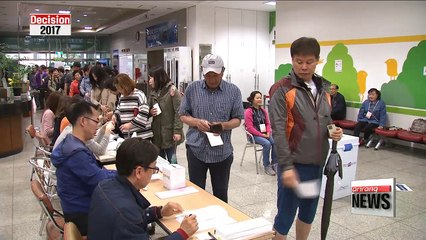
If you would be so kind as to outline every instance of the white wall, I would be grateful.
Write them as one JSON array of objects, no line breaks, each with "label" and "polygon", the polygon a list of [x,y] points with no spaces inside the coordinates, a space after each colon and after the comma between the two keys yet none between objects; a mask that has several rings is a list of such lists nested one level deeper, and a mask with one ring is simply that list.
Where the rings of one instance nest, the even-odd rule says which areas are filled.
[{"label": "white wall", "polygon": [[[313,1],[309,2],[293,1],[277,1],[276,14],[277,44],[289,44],[298,38],[304,36],[314,37],[321,42],[328,41],[392,37],[399,36],[426,35],[426,2],[420,1],[378,1],[374,2],[366,1]],[[390,81],[384,61],[389,58],[395,58],[398,62],[398,72],[400,73],[408,52],[413,47],[418,45],[418,41],[404,42],[346,45],[348,52],[352,57],[354,66],[357,71],[363,70],[368,72],[366,90],[375,87],[380,89],[382,84]],[[403,127],[409,127],[413,119],[419,117],[388,113],[390,125],[395,125]],[[288,45],[276,48],[275,63],[276,69],[280,64],[291,63],[291,59]],[[325,62],[317,66],[317,73],[321,74],[328,54],[334,45],[326,44],[321,49],[320,59]],[[348,108],[348,118],[355,120],[358,109]]]}]

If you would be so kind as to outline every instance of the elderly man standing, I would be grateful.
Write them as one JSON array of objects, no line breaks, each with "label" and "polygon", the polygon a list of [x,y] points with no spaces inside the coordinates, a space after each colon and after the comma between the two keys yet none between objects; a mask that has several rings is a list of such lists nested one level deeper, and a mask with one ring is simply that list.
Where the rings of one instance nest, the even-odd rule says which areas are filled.
[{"label": "elderly man standing", "polygon": [[344,120],[346,117],[346,104],[344,96],[340,93],[339,92],[339,86],[336,84],[331,84],[330,89],[332,108],[331,116],[332,120]]},{"label": "elderly man standing", "polygon": [[[225,68],[221,57],[213,54],[208,54],[203,59],[202,64],[204,79],[194,82],[187,87],[179,112],[181,121],[189,126],[186,143],[189,175],[190,181],[205,189],[207,169],[210,171],[213,194],[220,199],[227,203],[228,197],[227,195],[228,189],[231,165],[233,161],[233,148],[231,142],[231,130],[239,126],[244,116],[241,93],[237,86],[222,79]],[[223,142],[221,145],[212,144],[209,140],[207,134],[213,135],[211,132],[215,132],[212,137],[220,137]]]}]

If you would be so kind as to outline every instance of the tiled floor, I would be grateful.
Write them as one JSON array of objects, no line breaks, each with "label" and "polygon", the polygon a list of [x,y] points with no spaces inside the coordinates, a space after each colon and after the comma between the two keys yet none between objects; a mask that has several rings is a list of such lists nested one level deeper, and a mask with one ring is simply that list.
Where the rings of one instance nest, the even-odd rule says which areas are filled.
[{"label": "tiled floor", "polygon": [[[397,182],[406,184],[413,189],[413,192],[397,192],[397,218],[391,218],[355,215],[350,212],[350,197],[334,200],[330,226],[327,239],[355,239],[359,240],[374,239],[426,239],[426,192],[424,191],[426,183],[426,152],[421,150],[395,146],[391,148],[386,146],[378,151],[360,148],[357,166],[357,179],[367,179],[396,177]],[[32,156],[34,150],[30,139],[26,138],[24,151],[16,155],[0,159],[0,240],[46,239],[45,232],[41,238],[38,234],[40,208],[30,189],[29,181],[31,170],[27,160]],[[276,212],[276,177],[267,176],[262,170],[258,176],[256,173],[253,154],[250,150],[246,155],[242,168],[240,163],[245,141],[244,133],[240,127],[233,131],[232,140],[234,147],[234,161],[231,173],[231,181],[229,191],[229,203],[252,217],[264,217],[272,222]],[[322,199],[320,199],[318,210],[309,239],[320,239],[320,221],[322,209]],[[180,144],[177,155],[179,163],[186,166],[186,158],[184,146]],[[289,239],[295,239],[294,225],[289,234]],[[161,229],[157,228],[157,233],[154,237],[162,236]],[[210,183],[206,189],[210,192]],[[35,119],[39,119],[39,111]]]}]

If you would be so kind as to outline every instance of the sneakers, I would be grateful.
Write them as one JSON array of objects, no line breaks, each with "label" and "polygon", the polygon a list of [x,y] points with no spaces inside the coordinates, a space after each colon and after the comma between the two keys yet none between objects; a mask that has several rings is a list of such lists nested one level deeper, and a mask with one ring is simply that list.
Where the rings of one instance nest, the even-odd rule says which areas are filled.
[{"label": "sneakers", "polygon": [[276,173],[272,166],[273,165],[268,165],[270,166],[265,167],[265,172],[267,175],[274,176],[276,175]]}]

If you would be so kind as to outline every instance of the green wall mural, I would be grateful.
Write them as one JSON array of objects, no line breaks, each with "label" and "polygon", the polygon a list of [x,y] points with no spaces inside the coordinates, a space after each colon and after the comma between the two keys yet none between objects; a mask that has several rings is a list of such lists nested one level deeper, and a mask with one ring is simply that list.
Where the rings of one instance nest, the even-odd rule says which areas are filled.
[{"label": "green wall mural", "polygon": [[[332,49],[328,55],[326,64],[325,64],[321,75],[332,83],[339,85],[339,92],[345,96],[346,101],[353,101],[358,102],[360,101],[359,88],[357,81],[357,71],[354,67],[352,57],[348,53],[348,48],[344,44],[338,43]],[[335,72],[335,60],[341,60],[341,71]]]},{"label": "green wall mural", "polygon": [[292,65],[289,63],[285,64],[280,64],[278,68],[279,69],[275,69],[275,82],[279,81],[280,80],[285,76],[286,76],[290,73],[292,69]]},{"label": "green wall mural", "polygon": [[403,65],[402,72],[398,75],[396,79],[382,85],[381,89],[382,95],[382,99],[389,105],[426,109],[426,100],[425,96],[426,84],[426,76],[424,73],[426,65],[426,41],[422,41],[415,47],[411,48]]}]

